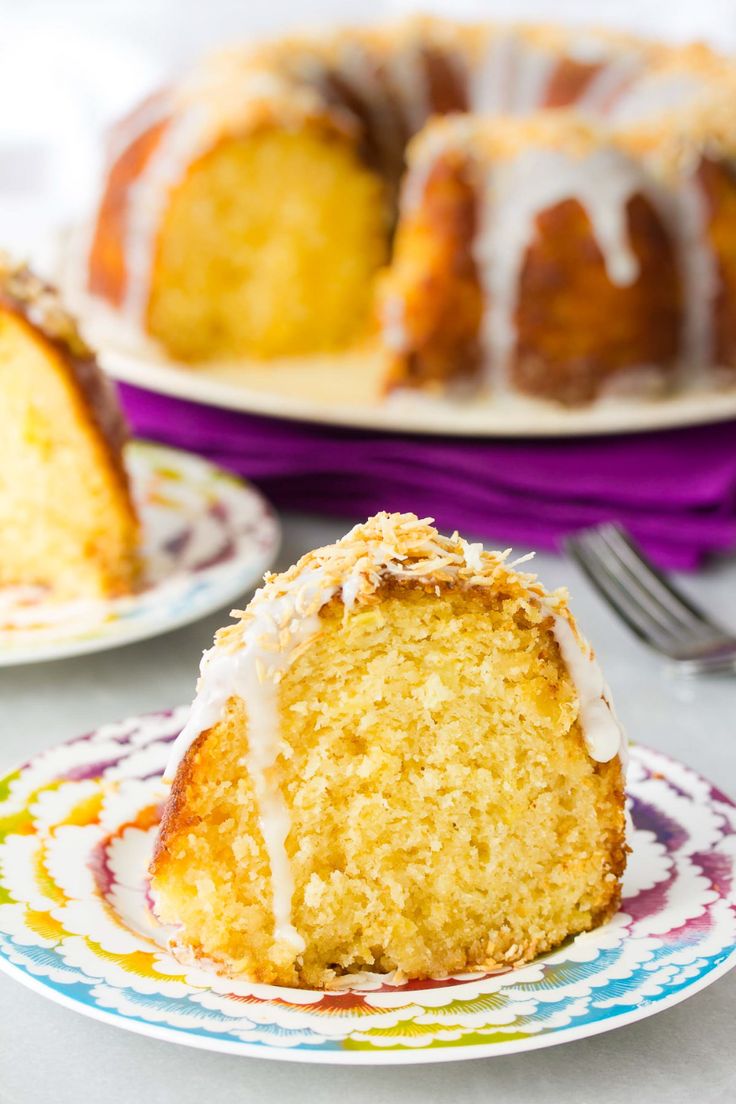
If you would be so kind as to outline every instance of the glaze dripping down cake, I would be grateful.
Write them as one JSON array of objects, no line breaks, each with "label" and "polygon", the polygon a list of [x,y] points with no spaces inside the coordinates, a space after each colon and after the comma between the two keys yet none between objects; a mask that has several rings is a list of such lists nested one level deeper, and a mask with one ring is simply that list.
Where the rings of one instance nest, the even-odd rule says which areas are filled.
[{"label": "glaze dripping down cake", "polygon": [[643,386],[643,365],[652,366],[652,383],[663,390],[677,370],[681,293],[675,253],[641,165],[607,137],[604,129],[567,112],[556,110],[519,119],[452,116],[430,123],[410,147],[405,189],[406,213],[398,231],[392,268],[382,287],[386,339],[393,351],[390,382],[394,386],[452,386],[482,375],[495,393],[513,391],[576,403],[594,400],[607,387]]},{"label": "glaze dripping down cake", "polygon": [[[94,225],[86,277],[89,290],[179,360],[275,359],[323,355],[368,343],[386,355],[384,392],[400,387],[447,393],[518,394],[580,404],[613,392],[649,396],[736,379],[736,180],[735,65],[704,46],[673,47],[603,31],[463,24],[419,18],[398,26],[294,38],[231,51],[209,59],[181,82],[148,99],[112,136],[109,168]],[[508,220],[518,233],[509,257],[497,253],[493,227]],[[530,187],[542,171],[549,187]],[[543,119],[563,113],[578,120]],[[609,263],[628,254],[625,267]]]},{"label": "glaze dripping down cake", "polygon": [[42,586],[55,598],[107,598],[133,591],[139,572],[138,548],[139,528],[123,461],[123,447],[128,434],[115,393],[54,290],[28,270],[0,253],[0,586],[17,585]]},{"label": "glaze dripping down cake", "polygon": [[284,574],[270,577],[235,623],[221,630],[205,657],[190,720],[175,744],[167,773],[173,780],[151,869],[156,915],[173,928],[175,953],[212,962],[222,971],[268,983],[323,988],[340,983],[341,976],[369,970],[415,979],[521,963],[608,919],[617,909],[625,860],[623,741],[598,665],[569,612],[565,591],[549,592],[498,554],[454,536],[448,539],[414,515],[378,514],[331,546],[309,553]]}]

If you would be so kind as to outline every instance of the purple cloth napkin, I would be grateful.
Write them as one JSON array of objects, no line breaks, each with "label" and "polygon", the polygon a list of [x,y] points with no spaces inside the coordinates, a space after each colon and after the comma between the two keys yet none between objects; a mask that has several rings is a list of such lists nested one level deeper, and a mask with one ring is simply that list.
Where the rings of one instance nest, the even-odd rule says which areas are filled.
[{"label": "purple cloth napkin", "polygon": [[640,435],[541,440],[462,439],[347,430],[226,411],[121,385],[122,400],[135,434],[199,453],[226,468],[255,482],[278,507],[353,517],[366,516],[379,510],[408,511],[435,518],[440,527],[489,538],[508,546],[556,549],[563,534],[607,519],[623,522],[662,568],[695,570],[707,555],[736,549],[736,422]]}]

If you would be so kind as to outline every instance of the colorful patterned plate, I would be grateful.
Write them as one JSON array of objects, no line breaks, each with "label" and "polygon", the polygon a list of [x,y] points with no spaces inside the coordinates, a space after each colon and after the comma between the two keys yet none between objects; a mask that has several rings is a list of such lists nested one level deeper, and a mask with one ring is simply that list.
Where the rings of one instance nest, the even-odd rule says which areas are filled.
[{"label": "colorful patterned plate", "polygon": [[170,743],[183,723],[186,709],[171,714],[153,714],[112,725],[43,753],[0,783],[0,967],[41,994],[95,1018],[139,1033],[212,1050],[300,1061],[375,1064],[438,1061],[517,1052],[581,1038],[641,1019],[687,998],[736,965],[736,806],[692,770],[651,750],[634,747],[628,780],[634,829],[622,909],[611,922],[520,969],[398,986],[368,975],[354,988],[324,993],[237,982],[176,962],[166,949],[166,934],[149,911],[146,872],[164,792],[160,776]]},{"label": "colorful patterned plate", "polygon": [[0,666],[48,660],[106,649],[156,635],[190,622],[243,596],[260,578],[276,556],[280,538],[279,524],[269,506],[255,489],[195,455],[147,443],[134,442],[127,448],[126,461],[143,526],[144,585],[136,595],[115,600],[50,603],[39,588],[17,587],[0,589]]}]

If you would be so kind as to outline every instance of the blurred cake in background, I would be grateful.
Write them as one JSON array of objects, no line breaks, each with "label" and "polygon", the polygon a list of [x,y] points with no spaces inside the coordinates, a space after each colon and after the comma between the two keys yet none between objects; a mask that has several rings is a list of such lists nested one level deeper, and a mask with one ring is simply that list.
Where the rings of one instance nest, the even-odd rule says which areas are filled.
[{"label": "blurred cake in background", "polygon": [[[88,289],[158,341],[178,361],[328,354],[376,340],[386,356],[385,389],[399,385],[443,392],[461,380],[475,392],[530,394],[574,405],[620,390],[649,395],[713,381],[712,369],[736,366],[736,193],[731,160],[736,150],[736,66],[705,47],[675,48],[607,32],[460,24],[423,18],[384,30],[344,31],[318,38],[294,38],[214,56],[187,78],[147,100],[112,135],[110,165],[93,230],[87,273]],[[460,114],[466,119],[428,125],[431,116]]]},{"label": "blurred cake in background", "polygon": [[309,553],[285,573],[270,577],[235,623],[221,630],[205,658],[190,719],[174,746],[167,773],[173,780],[151,870],[154,907],[184,958],[202,958],[226,971],[273,984],[330,987],[340,976],[368,970],[415,979],[519,964],[608,919],[617,909],[625,860],[623,738],[591,649],[578,632],[563,590],[552,593],[479,544],[441,536],[430,522],[409,514],[381,514],[356,527],[336,544]]},{"label": "blurred cake in background", "polygon": [[138,575],[138,523],[122,458],[127,429],[114,391],[55,291],[27,269],[0,253],[0,586],[24,585],[45,587],[54,599],[111,597],[132,591]]}]

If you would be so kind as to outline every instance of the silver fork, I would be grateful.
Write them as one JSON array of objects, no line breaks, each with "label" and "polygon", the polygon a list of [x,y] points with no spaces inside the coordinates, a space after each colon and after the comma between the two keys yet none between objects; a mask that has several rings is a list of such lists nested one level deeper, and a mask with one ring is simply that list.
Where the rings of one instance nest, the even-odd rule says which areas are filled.
[{"label": "silver fork", "polygon": [[569,535],[564,542],[565,548],[600,594],[641,640],[676,663],[678,671],[689,675],[736,672],[736,636],[717,624],[678,590],[648,559],[621,524],[607,523]]}]

